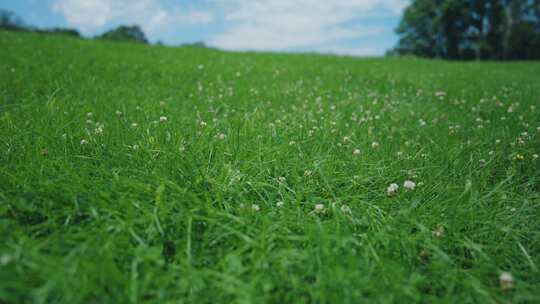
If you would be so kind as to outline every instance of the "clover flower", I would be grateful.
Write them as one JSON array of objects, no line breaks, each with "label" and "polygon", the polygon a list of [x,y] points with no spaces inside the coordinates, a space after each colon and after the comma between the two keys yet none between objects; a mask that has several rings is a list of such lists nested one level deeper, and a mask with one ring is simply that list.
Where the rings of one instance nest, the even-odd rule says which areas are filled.
[{"label": "clover flower", "polygon": [[343,213],[350,214],[351,212],[351,210],[349,206],[347,205],[342,205],[340,208],[340,209]]},{"label": "clover flower", "polygon": [[317,213],[324,213],[326,211],[325,208],[324,204],[316,204],[314,207],[314,212]]},{"label": "clover flower", "polygon": [[509,272],[502,272],[499,277],[499,281],[501,289],[501,290],[505,291],[509,291],[513,289],[514,285],[514,279],[511,273]]},{"label": "clover flower", "polygon": [[161,121],[162,123],[167,121],[168,120],[166,116],[161,116],[159,119],[160,123]]},{"label": "clover flower", "polygon": [[416,185],[413,181],[407,180],[405,181],[404,182],[403,187],[408,190],[414,190],[416,186]]},{"label": "clover flower", "polygon": [[436,93],[435,91],[435,96],[441,98],[442,98],[446,96],[446,92],[442,91],[437,91]]},{"label": "clover flower", "polygon": [[395,183],[393,183],[389,185],[387,189],[387,195],[391,197],[397,195],[398,189],[399,189],[399,185]]},{"label": "clover flower", "polygon": [[100,125],[96,127],[94,131],[95,134],[97,135],[101,135],[103,132],[103,125]]},{"label": "clover flower", "polygon": [[438,227],[434,230],[432,232],[432,236],[436,238],[441,238],[443,236],[445,231],[444,227],[440,226]]}]

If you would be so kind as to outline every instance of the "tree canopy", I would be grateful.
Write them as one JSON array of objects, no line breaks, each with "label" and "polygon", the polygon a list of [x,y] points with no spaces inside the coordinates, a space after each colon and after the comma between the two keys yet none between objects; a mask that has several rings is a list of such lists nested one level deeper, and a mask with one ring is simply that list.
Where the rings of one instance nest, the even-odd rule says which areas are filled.
[{"label": "tree canopy", "polygon": [[125,41],[138,42],[147,44],[148,42],[147,38],[146,38],[144,33],[139,26],[135,25],[130,26],[120,26],[101,35],[100,38],[108,40],[119,41]]},{"label": "tree canopy", "polygon": [[24,30],[25,28],[24,22],[23,22],[21,18],[14,13],[10,11],[0,9],[0,29],[15,30]]},{"label": "tree canopy", "polygon": [[410,54],[423,57],[453,59],[502,60],[525,59],[540,59],[540,0],[413,0],[406,9],[401,21],[396,30],[400,38],[394,52],[398,54]]},{"label": "tree canopy", "polygon": [[0,9],[0,29],[14,31],[34,32],[35,33],[56,34],[67,35],[79,38],[81,38],[80,33],[76,29],[55,27],[56,28],[37,28],[37,27],[25,24],[23,20],[19,16],[12,12],[4,9]]}]

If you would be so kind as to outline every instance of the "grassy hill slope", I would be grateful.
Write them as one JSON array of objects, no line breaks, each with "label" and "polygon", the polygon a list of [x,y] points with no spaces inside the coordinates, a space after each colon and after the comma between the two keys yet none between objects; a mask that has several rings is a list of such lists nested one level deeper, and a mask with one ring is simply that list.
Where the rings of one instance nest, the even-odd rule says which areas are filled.
[{"label": "grassy hill slope", "polygon": [[[363,302],[540,302],[540,63],[456,63],[410,59],[363,59],[317,55],[233,53],[197,48],[172,48],[79,40],[64,37],[0,32],[0,299],[1,303],[354,303]],[[501,288],[499,278],[503,271],[513,275],[512,288]],[[391,183],[400,185],[394,196],[387,195]],[[403,187],[406,180],[416,183],[414,190]]]}]

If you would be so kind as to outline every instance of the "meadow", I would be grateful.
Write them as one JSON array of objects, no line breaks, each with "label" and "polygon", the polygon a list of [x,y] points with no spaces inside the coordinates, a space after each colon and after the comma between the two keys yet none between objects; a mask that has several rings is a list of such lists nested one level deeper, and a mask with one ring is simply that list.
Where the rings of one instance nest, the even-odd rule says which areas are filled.
[{"label": "meadow", "polygon": [[198,47],[173,48],[75,39],[61,36],[0,32],[0,303],[539,303],[540,295],[540,62],[486,63],[384,58],[365,59],[325,55],[226,52]]}]

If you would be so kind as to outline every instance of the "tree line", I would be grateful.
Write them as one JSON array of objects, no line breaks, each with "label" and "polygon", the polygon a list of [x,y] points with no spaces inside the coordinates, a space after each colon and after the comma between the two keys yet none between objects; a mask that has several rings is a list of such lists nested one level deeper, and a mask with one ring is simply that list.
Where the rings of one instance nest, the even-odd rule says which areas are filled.
[{"label": "tree line", "polygon": [[432,58],[471,60],[507,60],[540,59],[540,0],[413,0],[405,10],[404,14],[396,30],[400,40],[397,45],[390,53],[399,55],[411,55]]},{"label": "tree line", "polygon": [[[42,29],[32,26],[26,25],[22,19],[14,13],[6,10],[0,10],[0,29],[14,31],[18,31],[53,34],[61,34],[79,38],[83,38],[81,34],[76,29],[66,28],[54,28]],[[126,26],[124,24],[93,38],[114,41],[134,42],[148,44],[149,42],[141,28],[137,25]]]}]

